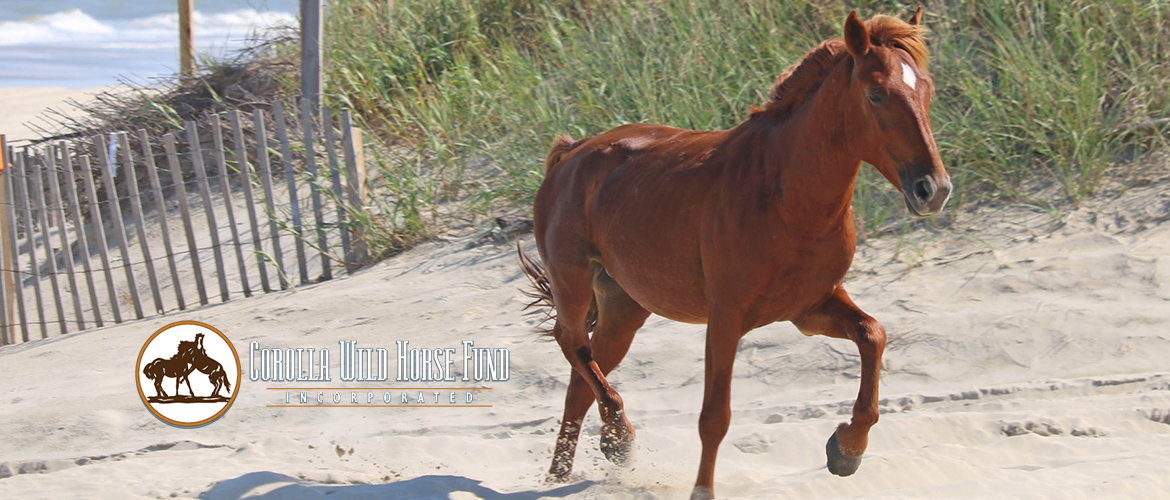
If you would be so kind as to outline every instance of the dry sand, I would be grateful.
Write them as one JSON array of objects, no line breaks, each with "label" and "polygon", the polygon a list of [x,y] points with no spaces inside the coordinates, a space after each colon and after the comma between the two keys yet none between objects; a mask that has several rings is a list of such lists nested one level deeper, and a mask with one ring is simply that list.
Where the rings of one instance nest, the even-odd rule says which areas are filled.
[{"label": "dry sand", "polygon": [[[698,464],[699,442],[696,426],[702,391],[703,328],[652,317],[611,379],[621,393],[638,435],[636,464],[631,471],[611,466],[598,451],[598,418],[591,410],[577,456],[574,481],[566,485],[544,485],[569,370],[556,345],[537,341],[531,329],[540,315],[522,312],[524,280],[511,245],[467,235],[426,244],[347,278],[162,317],[0,348],[0,498],[393,498],[398,499],[687,498]],[[732,425],[720,453],[715,488],[722,498],[1170,498],[1170,182],[1130,189],[1123,195],[1064,214],[1060,219],[1025,208],[965,213],[955,229],[876,239],[861,247],[846,285],[857,303],[890,331],[881,387],[882,414],[859,472],[849,479],[825,471],[824,442],[846,415],[857,391],[859,359],[850,342],[803,336],[787,323],[763,327],[744,338],[736,361]],[[477,401],[492,408],[274,408],[290,383],[243,381],[238,399],[222,419],[199,429],[179,429],[160,422],[145,409],[134,387],[134,362],[143,343],[157,328],[179,319],[208,322],[226,333],[244,357],[253,339],[265,347],[328,347],[336,353],[339,339],[393,350],[395,340],[409,340],[412,347],[460,347],[460,341],[511,349],[511,380],[493,383]],[[416,383],[353,384],[335,380],[331,387],[420,386]],[[521,240],[532,251],[531,235]]]},{"label": "dry sand", "polygon": [[0,133],[6,135],[9,141],[21,141],[40,137],[28,124],[33,123],[41,123],[40,116],[48,109],[54,109],[66,114],[76,112],[67,103],[71,100],[84,101],[89,97],[111,87],[97,87],[85,89],[75,89],[47,86],[45,87],[0,87]]}]

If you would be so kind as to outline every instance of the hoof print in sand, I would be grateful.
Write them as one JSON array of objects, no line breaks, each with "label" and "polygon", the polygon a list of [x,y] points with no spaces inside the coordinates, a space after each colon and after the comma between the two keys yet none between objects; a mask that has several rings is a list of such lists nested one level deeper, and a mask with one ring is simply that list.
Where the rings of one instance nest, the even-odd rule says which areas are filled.
[{"label": "hoof print in sand", "polygon": [[733,441],[733,445],[740,451],[746,454],[761,454],[769,452],[772,448],[773,441],[770,437],[757,433],[739,438]]},{"label": "hoof print in sand", "polygon": [[1143,411],[1146,418],[1152,421],[1170,425],[1170,409],[1153,409]]},{"label": "hoof print in sand", "polygon": [[1042,420],[1019,422],[1009,422],[1001,424],[1000,432],[1007,436],[1012,437],[1031,433],[1047,437],[1061,435],[1065,432],[1059,424],[1052,420],[1042,419]]}]

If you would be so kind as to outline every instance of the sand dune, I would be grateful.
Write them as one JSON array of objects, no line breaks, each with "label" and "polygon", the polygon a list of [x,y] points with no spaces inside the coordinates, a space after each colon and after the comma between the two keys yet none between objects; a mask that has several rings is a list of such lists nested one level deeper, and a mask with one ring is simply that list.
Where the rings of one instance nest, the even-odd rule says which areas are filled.
[{"label": "sand dune", "polygon": [[[537,341],[530,329],[541,315],[522,311],[524,281],[510,244],[478,239],[470,233],[425,245],[344,279],[171,315],[0,349],[0,422],[0,498],[201,498],[606,499],[686,498],[698,464],[699,442],[696,426],[702,390],[703,328],[652,317],[611,379],[622,394],[638,434],[636,465],[628,471],[608,464],[597,449],[599,425],[595,412],[588,417],[571,484],[544,484],[569,370],[555,345]],[[1170,238],[1170,183],[1134,188],[1118,198],[1087,205],[1056,220],[1044,213],[1022,209],[964,212],[955,229],[872,240],[861,248],[846,284],[857,303],[890,331],[881,389],[882,418],[871,434],[870,448],[857,475],[840,479],[825,471],[824,442],[846,415],[857,390],[858,356],[849,342],[804,337],[786,323],[765,327],[744,338],[736,363],[732,424],[716,469],[716,492],[727,498],[1170,498]],[[198,429],[178,429],[158,421],[143,406],[134,387],[134,360],[145,339],[160,326],[185,318],[208,322],[226,333],[243,353],[253,339],[267,347],[331,347],[344,340],[393,349],[395,339],[420,347],[458,347],[460,341],[511,349],[511,378],[479,397],[489,408],[268,408],[283,400],[282,384],[245,381],[232,408],[220,421]]]}]

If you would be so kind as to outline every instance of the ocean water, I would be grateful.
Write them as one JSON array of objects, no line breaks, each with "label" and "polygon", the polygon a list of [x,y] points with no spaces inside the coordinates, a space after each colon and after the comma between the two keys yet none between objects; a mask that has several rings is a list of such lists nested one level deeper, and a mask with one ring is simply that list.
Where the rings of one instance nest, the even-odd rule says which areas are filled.
[{"label": "ocean water", "polygon": [[[179,70],[177,0],[0,0],[0,86],[55,86],[82,88],[115,84],[120,75],[145,84],[155,77],[171,75]],[[243,46],[250,33],[270,26],[297,23],[298,0],[194,0],[194,37],[197,54],[223,55]]]}]

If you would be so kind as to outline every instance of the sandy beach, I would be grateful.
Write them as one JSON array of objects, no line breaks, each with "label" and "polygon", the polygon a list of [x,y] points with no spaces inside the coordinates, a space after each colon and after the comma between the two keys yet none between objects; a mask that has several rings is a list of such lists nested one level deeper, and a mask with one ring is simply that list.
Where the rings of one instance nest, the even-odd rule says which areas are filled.
[{"label": "sandy beach", "polygon": [[47,110],[52,109],[68,114],[77,112],[67,103],[71,100],[84,102],[87,98],[111,87],[96,87],[81,89],[75,89],[51,87],[0,87],[0,132],[7,136],[8,140],[19,145],[28,140],[40,137],[28,124],[33,123],[43,124],[41,117]]},{"label": "sandy beach", "polygon": [[[633,469],[613,467],[598,451],[599,420],[590,411],[570,484],[544,484],[570,369],[557,348],[531,332],[541,315],[523,311],[525,282],[511,243],[483,239],[472,228],[423,245],[347,278],[141,321],[0,348],[0,418],[6,430],[0,444],[0,498],[197,498],[610,499],[687,498],[699,460],[697,425],[702,389],[703,328],[651,317],[612,378],[639,436]],[[740,345],[733,388],[733,420],[715,471],[720,498],[1170,498],[1170,360],[1170,184],[1162,181],[1089,203],[1060,217],[1024,207],[963,211],[955,228],[874,239],[861,246],[845,285],[859,305],[890,331],[881,387],[881,415],[860,471],[849,478],[834,477],[825,470],[824,441],[846,417],[858,387],[859,358],[852,343],[803,336],[787,323],[765,327],[749,334]],[[474,402],[491,407],[388,408],[315,406],[304,408],[268,407],[298,398],[297,384],[247,380],[249,343],[272,348],[337,348],[341,340],[394,351],[395,341],[408,340],[411,347],[459,348],[463,340],[510,351],[510,379],[502,382],[394,382],[331,382],[345,398],[388,387],[397,399],[400,387],[486,386]],[[180,319],[209,322],[231,338],[246,370],[238,398],[222,419],[201,428],[181,429],[162,423],[147,411],[135,389],[135,357],[154,330]],[[531,234],[520,241],[533,252]]]}]

